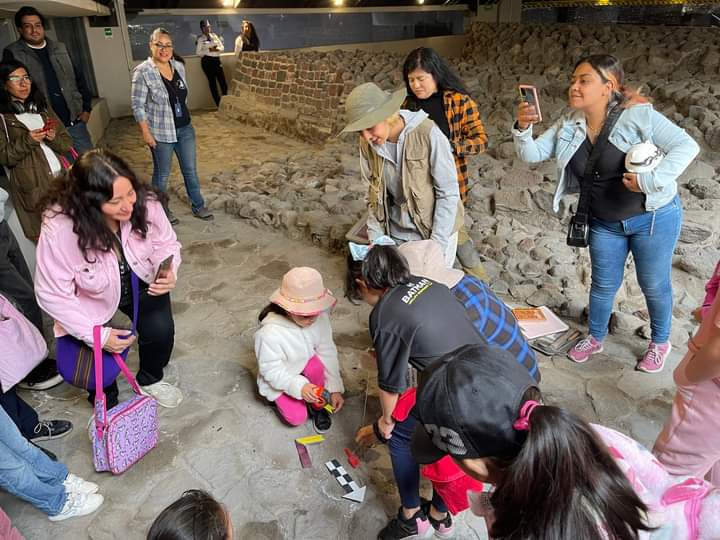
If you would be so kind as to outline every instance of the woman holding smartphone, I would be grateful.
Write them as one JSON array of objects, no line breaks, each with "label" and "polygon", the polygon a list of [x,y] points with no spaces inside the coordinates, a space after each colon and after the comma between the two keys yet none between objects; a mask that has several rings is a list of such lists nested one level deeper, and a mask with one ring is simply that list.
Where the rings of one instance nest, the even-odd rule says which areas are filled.
[{"label": "woman holding smartphone", "polygon": [[[120,354],[136,340],[127,330],[113,327],[108,324],[118,310],[133,317],[132,275],[137,275],[139,292],[137,325],[140,364],[136,379],[143,393],[152,396],[164,407],[176,407],[182,400],[181,390],[163,380],[163,371],[170,359],[174,343],[174,324],[169,293],[175,288],[177,271],[180,264],[180,245],[163,209],[161,201],[163,195],[141,182],[123,160],[108,151],[97,149],[84,153],[66,175],[53,184],[46,199],[46,208],[37,250],[35,289],[39,305],[55,320],[55,336],[68,334],[92,347],[94,326],[102,325],[102,348]],[[108,400],[108,409],[117,404],[118,385],[114,382],[104,390]],[[159,273],[160,265],[170,257],[172,262],[167,270]]]},{"label": "woman holding smartphone", "polygon": [[[572,73],[568,95],[570,110],[538,137],[534,139],[532,125],[540,119],[534,105],[524,102],[518,106],[517,120],[512,131],[518,155],[526,162],[538,162],[552,158],[556,159],[558,180],[554,198],[554,210],[558,211],[560,201],[567,193],[578,193],[589,156],[611,109],[620,107],[621,111],[598,160],[590,195],[589,245],[592,273],[589,308],[589,334],[567,353],[571,360],[581,363],[602,350],[616,293],[622,283],[626,259],[630,251],[633,255],[638,281],[645,297],[651,321],[651,341],[635,368],[650,373],[661,371],[672,347],[669,341],[672,317],[672,293],[671,270],[672,256],[682,223],[682,207],[677,192],[677,179],[699,152],[698,144],[683,130],[654,109],[650,102],[625,85],[623,70],[617,58],[609,55],[591,55],[578,60]],[[633,146],[646,142],[653,143],[665,156],[653,170],[637,174],[628,172],[625,167],[626,154]]]},{"label": "woman holding smartphone", "polygon": [[[414,111],[421,110],[427,113],[450,142],[457,172],[460,197],[463,204],[467,203],[468,189],[468,171],[467,156],[478,154],[484,151],[488,140],[477,105],[470,96],[463,83],[453,72],[449,65],[434,49],[422,47],[411,51],[403,65],[403,77],[409,94],[402,107]],[[458,232],[457,256],[466,272],[482,280],[487,281],[487,275],[464,224]]]},{"label": "woman holding smartphone", "polygon": [[54,177],[63,171],[59,155],[68,153],[72,146],[72,139],[47,102],[41,91],[32,81],[25,66],[19,62],[13,60],[0,63],[0,119],[3,125],[0,129],[0,163],[5,167],[9,181],[11,198],[25,236],[34,243],[40,234],[41,214],[37,208],[37,204]]}]

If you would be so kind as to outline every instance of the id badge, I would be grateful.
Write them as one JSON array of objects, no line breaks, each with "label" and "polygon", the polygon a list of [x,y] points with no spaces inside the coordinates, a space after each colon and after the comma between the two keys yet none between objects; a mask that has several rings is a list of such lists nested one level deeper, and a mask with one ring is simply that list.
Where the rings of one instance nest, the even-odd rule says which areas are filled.
[{"label": "id badge", "polygon": [[180,100],[176,100],[175,105],[175,115],[177,118],[181,118],[183,115],[182,107],[179,101]]}]

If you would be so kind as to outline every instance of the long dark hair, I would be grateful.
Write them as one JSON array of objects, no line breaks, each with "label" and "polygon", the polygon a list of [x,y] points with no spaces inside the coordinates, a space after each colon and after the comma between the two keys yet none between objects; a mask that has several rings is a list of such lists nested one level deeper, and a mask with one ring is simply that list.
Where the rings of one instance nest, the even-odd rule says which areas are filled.
[{"label": "long dark hair", "polygon": [[29,71],[26,66],[22,63],[13,59],[8,59],[0,63],[0,113],[5,114],[17,114],[25,111],[30,112],[43,112],[47,110],[47,102],[42,92],[34,81],[31,80],[30,92],[23,105],[20,105],[17,99],[12,97],[5,86],[11,74],[19,69],[25,69],[26,73],[30,75]]},{"label": "long dark hair", "polygon": [[617,85],[610,103],[618,103],[625,107],[643,103],[649,103],[650,99],[642,95],[637,88],[626,85],[624,71],[618,58],[612,55],[604,54],[586,55],[578,60],[573,69],[573,73],[582,63],[588,63],[600,77],[604,84],[612,80]]},{"label": "long dark hair", "polygon": [[43,209],[69,216],[73,222],[73,231],[78,237],[78,245],[85,258],[90,263],[89,252],[95,250],[108,252],[112,248],[114,240],[112,232],[107,225],[100,206],[113,198],[113,184],[118,177],[125,177],[130,181],[137,196],[130,221],[134,231],[145,237],[148,229],[146,201],[151,198],[165,202],[166,196],[145,183],[141,182],[123,159],[109,151],[104,149],[93,149],[82,154],[68,171],[53,182],[40,204]]},{"label": "long dark hair", "polygon": [[285,309],[278,305],[270,302],[263,308],[259,314],[258,318],[258,322],[262,322],[270,313],[273,313],[284,316],[289,318],[289,313]]},{"label": "long dark hair", "polygon": [[250,48],[243,50],[259,51],[260,45],[260,41],[255,28],[252,22],[246,20],[242,22],[247,22],[250,30],[249,34],[248,39],[250,43]]},{"label": "long dark hair", "polygon": [[437,85],[440,92],[447,90],[453,90],[466,95],[470,95],[461,79],[457,76],[447,63],[433,48],[421,47],[410,52],[405,61],[402,70],[408,97],[405,102],[412,103],[416,103],[414,95],[410,87],[408,80],[409,73],[418,68],[432,75]]},{"label": "long dark hair", "polygon": [[201,490],[187,490],[182,496],[167,507],[160,513],[151,526],[147,536],[147,540],[227,540],[229,533],[229,518],[224,507],[209,494]]},{"label": "long dark hair", "polygon": [[362,279],[362,260],[358,261],[354,260],[351,254],[348,251],[346,258],[345,293],[345,297],[352,303],[357,305],[362,299],[359,286],[355,279]]},{"label": "long dark hair", "polygon": [[354,303],[362,298],[356,279],[362,279],[369,288],[379,290],[390,289],[398,285],[407,283],[410,279],[411,275],[407,261],[395,246],[383,245],[375,245],[369,251],[363,261],[355,261],[349,253],[346,261],[345,296]]},{"label": "long dark hair", "polygon": [[[534,409],[531,415],[531,427],[518,455],[509,460],[498,463],[502,471],[491,500],[495,513],[495,522],[490,533],[493,538],[507,540],[530,540],[563,539],[602,540],[606,537],[597,529],[600,523],[611,540],[636,540],[640,530],[652,530],[642,519],[648,510],[608,451],[606,446],[585,420],[562,408],[545,405]],[[522,402],[541,399],[539,390],[530,387],[523,397]]]}]

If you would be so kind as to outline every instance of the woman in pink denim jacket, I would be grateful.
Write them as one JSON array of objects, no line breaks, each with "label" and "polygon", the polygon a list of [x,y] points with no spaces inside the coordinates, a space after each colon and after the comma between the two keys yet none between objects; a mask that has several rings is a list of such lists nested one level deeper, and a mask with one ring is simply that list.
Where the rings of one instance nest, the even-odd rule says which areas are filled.
[{"label": "woman in pink denim jacket", "polygon": [[[35,288],[38,304],[55,319],[55,336],[71,335],[92,346],[93,325],[104,325],[101,344],[105,350],[120,353],[136,340],[124,329],[113,328],[108,323],[119,309],[131,318],[133,308],[131,278],[133,272],[138,276],[140,294],[137,332],[141,337],[139,344],[140,365],[137,380],[143,392],[156,398],[161,406],[176,407],[182,400],[181,391],[163,380],[163,369],[169,362],[174,343],[174,324],[169,293],[175,287],[177,270],[180,264],[180,245],[163,209],[159,194],[139,180],[124,161],[108,151],[98,149],[84,153],[64,177],[56,181],[46,198],[46,208],[37,249]],[[109,408],[117,402],[117,385],[115,381],[105,390]],[[159,273],[160,264],[171,255],[173,260],[169,269]]]}]

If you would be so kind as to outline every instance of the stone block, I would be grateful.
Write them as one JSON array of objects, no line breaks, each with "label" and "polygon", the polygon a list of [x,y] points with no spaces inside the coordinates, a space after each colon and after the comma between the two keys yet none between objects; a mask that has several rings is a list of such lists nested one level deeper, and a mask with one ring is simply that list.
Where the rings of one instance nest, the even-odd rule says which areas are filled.
[{"label": "stone block", "polygon": [[720,183],[714,179],[710,178],[693,178],[688,183],[687,187],[693,195],[701,199],[720,199]]},{"label": "stone block", "polygon": [[525,190],[520,191],[510,190],[500,190],[494,192],[493,199],[493,203],[494,213],[496,216],[501,215],[513,216],[519,213],[527,213],[533,210],[529,193]]}]

